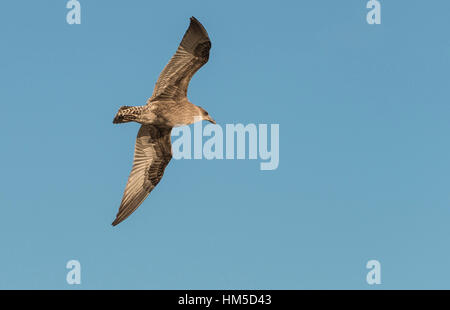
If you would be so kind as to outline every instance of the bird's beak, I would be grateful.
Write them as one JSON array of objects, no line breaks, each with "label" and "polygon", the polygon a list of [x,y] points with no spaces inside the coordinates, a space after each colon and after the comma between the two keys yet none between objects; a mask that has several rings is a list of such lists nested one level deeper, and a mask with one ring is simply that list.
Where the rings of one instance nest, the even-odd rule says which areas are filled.
[{"label": "bird's beak", "polygon": [[207,120],[213,124],[217,124],[216,123],[209,115]]}]

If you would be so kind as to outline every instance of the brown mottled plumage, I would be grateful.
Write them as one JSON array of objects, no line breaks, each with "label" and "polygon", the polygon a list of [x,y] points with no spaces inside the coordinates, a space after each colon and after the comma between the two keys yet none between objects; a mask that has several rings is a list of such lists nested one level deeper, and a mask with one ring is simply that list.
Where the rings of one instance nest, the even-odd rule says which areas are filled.
[{"label": "brown mottled plumage", "polygon": [[133,121],[142,124],[136,139],[134,159],[133,165],[116,218],[112,224],[114,226],[126,219],[129,215],[135,211],[162,178],[165,168],[172,157],[170,135],[172,128],[176,126],[188,125],[200,120],[205,120],[215,123],[205,110],[189,102],[187,98],[187,89],[192,76],[208,61],[211,42],[205,29],[197,19],[191,17],[189,26],[176,52],[159,76],[152,95],[145,106],[121,106],[112,123],[123,123]]}]

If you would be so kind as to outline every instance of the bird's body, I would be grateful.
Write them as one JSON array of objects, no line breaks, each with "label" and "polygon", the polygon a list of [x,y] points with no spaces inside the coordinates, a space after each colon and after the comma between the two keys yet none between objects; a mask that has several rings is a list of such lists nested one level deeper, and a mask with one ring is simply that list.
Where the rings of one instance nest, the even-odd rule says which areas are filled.
[{"label": "bird's body", "polygon": [[151,97],[144,106],[121,106],[112,123],[124,123],[133,121],[142,124],[136,140],[133,167],[129,177],[118,213],[113,223],[114,227],[135,211],[162,178],[165,168],[172,157],[170,135],[173,127],[192,124],[197,121],[206,120],[215,123],[205,110],[191,103],[187,98],[187,89],[190,81],[195,72],[208,61],[211,43],[206,31],[197,19],[191,17],[190,25],[183,38],[175,54],[160,74]]},{"label": "bird's body", "polygon": [[171,127],[171,128],[182,125],[188,125],[194,123],[196,118],[203,119],[201,116],[202,109],[188,101],[185,97],[179,101],[171,100],[158,101],[160,100],[149,101],[148,105],[131,107],[125,106],[120,108],[113,122],[116,123],[122,123],[132,121],[138,122],[143,125],[152,125],[166,127]]}]

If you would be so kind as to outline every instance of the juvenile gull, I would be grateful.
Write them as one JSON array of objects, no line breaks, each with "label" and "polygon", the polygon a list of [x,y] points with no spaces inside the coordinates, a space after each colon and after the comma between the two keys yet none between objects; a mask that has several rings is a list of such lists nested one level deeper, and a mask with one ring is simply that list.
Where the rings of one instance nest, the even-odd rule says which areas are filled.
[{"label": "juvenile gull", "polygon": [[165,169],[172,157],[170,134],[173,127],[187,125],[203,119],[215,124],[215,122],[204,109],[189,102],[187,98],[187,89],[192,76],[208,61],[211,42],[205,29],[196,18],[191,17],[189,26],[176,52],[161,73],[157,81],[152,95],[146,105],[133,107],[129,106],[121,106],[112,123],[124,123],[133,121],[142,124],[139,130],[136,141],[133,165],[116,218],[112,224],[114,226],[123,221],[136,210],[162,178]]}]

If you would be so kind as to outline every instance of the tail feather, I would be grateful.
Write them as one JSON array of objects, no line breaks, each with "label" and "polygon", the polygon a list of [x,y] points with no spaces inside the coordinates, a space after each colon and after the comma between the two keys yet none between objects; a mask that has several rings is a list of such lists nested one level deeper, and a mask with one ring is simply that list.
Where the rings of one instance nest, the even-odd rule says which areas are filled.
[{"label": "tail feather", "polygon": [[113,120],[113,124],[124,123],[134,121],[136,120],[141,111],[141,107],[123,106],[119,108],[119,109]]}]

